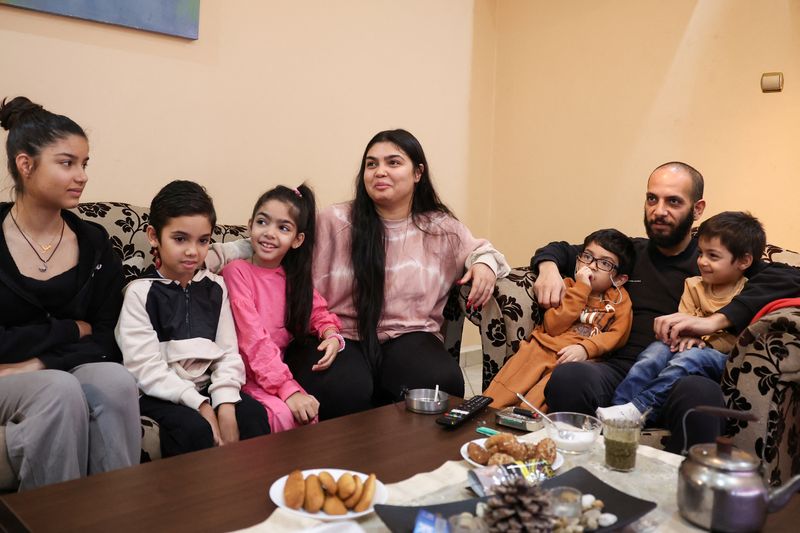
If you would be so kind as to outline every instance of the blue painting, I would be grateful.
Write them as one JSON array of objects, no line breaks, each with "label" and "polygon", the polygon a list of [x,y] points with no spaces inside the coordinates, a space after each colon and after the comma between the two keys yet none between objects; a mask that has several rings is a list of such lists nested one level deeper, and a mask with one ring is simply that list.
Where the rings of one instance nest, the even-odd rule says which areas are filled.
[{"label": "blue painting", "polygon": [[6,5],[116,25],[192,39],[198,39],[199,15],[199,0],[0,0],[0,5]]}]

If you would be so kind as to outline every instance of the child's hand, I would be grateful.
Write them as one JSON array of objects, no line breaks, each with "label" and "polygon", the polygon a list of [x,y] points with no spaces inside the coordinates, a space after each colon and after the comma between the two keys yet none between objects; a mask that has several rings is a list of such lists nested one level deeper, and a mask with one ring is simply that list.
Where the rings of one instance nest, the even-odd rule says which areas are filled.
[{"label": "child's hand", "polygon": [[693,347],[697,347],[702,348],[706,347],[706,343],[700,338],[694,337],[679,337],[675,342],[670,345],[671,352],[682,352],[689,349]]},{"label": "child's hand", "polygon": [[296,421],[302,424],[307,424],[317,417],[319,409],[319,403],[315,397],[297,391],[286,399],[286,404],[290,409]]},{"label": "child's hand", "polygon": [[211,426],[214,444],[215,446],[219,446],[221,442],[219,424],[215,413],[209,402],[205,402],[200,405],[199,411],[201,415],[209,424]]},{"label": "child's hand", "polygon": [[323,356],[317,363],[312,366],[312,371],[320,371],[327,370],[333,363],[338,354],[340,347],[339,340],[335,337],[329,337],[320,343],[317,348],[320,351],[324,352]]},{"label": "child's hand", "polygon": [[577,270],[575,276],[576,282],[580,282],[586,285],[591,286],[591,281],[594,275],[593,271],[587,266],[583,266]]},{"label": "child's hand", "polygon": [[556,363],[557,364],[561,364],[569,362],[576,362],[588,360],[588,354],[583,346],[577,344],[573,344],[563,348],[556,354],[560,356]]},{"label": "child's hand", "polygon": [[235,405],[231,403],[222,403],[217,410],[217,415],[220,438],[220,446],[233,443],[238,442],[240,437],[235,411]]}]

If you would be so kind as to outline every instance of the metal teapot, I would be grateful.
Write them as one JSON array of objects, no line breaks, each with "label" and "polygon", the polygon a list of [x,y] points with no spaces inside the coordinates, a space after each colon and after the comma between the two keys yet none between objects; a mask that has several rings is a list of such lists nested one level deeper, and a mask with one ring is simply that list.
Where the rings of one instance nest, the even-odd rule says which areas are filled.
[{"label": "metal teapot", "polygon": [[[776,511],[783,507],[800,487],[800,474],[778,489],[769,490],[760,472],[760,461],[750,454],[734,447],[730,438],[720,437],[715,443],[699,444],[692,446],[679,469],[677,493],[677,501],[680,514],[688,521],[703,528],[717,531],[732,532],[758,531],[764,526],[767,513]],[[724,415],[740,418],[742,413],[731,411]],[[697,409],[719,414],[722,409]]]}]

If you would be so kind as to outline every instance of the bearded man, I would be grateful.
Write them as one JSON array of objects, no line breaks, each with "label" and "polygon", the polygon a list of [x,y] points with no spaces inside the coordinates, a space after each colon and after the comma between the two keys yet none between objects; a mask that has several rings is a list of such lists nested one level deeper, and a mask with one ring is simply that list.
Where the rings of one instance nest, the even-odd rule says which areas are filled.
[{"label": "bearded man", "polygon": [[[701,217],[707,204],[703,198],[704,181],[702,175],[690,165],[680,162],[670,162],[658,166],[649,176],[644,208],[644,222],[648,239],[634,238],[637,256],[633,271],[626,286],[633,304],[633,325],[627,345],[615,352],[596,360],[565,363],[556,367],[545,390],[545,399],[550,411],[571,411],[594,415],[597,408],[610,405],[615,390],[639,355],[656,337],[676,339],[682,336],[701,336],[724,328],[739,334],[759,309],[771,301],[800,294],[800,271],[781,264],[756,262],[745,274],[749,281],[742,292],[718,312],[706,318],[690,317],[676,313],[686,278],[699,275],[697,264],[697,240],[690,234],[693,223]],[[678,381],[663,408],[659,423],[673,432],[666,448],[679,453],[685,443],[682,425],[684,414],[697,405],[724,406],[720,384],[701,376],[688,376]],[[537,251],[531,260],[531,268],[538,273],[533,292],[542,308],[559,307],[565,288],[561,275],[568,275],[581,248],[562,241],[551,243]],[[686,419],[688,445],[700,442],[712,442],[721,431],[723,420],[700,414],[693,414]]]}]

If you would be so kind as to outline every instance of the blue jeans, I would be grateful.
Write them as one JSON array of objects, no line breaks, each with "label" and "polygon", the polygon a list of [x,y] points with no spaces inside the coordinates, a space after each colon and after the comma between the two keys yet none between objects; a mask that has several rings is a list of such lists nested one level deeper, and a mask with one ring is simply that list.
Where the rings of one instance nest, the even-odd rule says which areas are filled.
[{"label": "blue jeans", "polygon": [[727,355],[708,347],[702,348],[694,347],[681,352],[671,352],[669,345],[662,342],[653,342],[641,353],[626,377],[616,389],[612,404],[619,405],[630,402],[641,412],[653,408],[648,418],[652,420],[656,418],[674,384],[680,379],[689,375],[699,375],[720,382],[727,359]]}]

